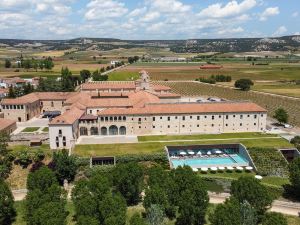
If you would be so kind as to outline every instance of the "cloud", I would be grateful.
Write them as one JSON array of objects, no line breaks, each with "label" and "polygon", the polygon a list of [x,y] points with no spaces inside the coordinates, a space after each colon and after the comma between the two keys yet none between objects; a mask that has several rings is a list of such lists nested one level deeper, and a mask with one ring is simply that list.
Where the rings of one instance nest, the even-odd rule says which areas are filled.
[{"label": "cloud", "polygon": [[159,12],[168,13],[183,13],[188,11],[192,8],[191,7],[190,5],[186,5],[181,2],[177,0],[152,0],[150,4],[152,8],[159,11]]},{"label": "cloud", "polygon": [[202,17],[213,18],[223,18],[235,16],[239,15],[251,9],[256,6],[257,3],[256,0],[245,0],[240,3],[240,4],[236,1],[231,1],[224,6],[220,3],[217,3],[209,6],[201,11],[198,15],[198,16]]},{"label": "cloud", "polygon": [[141,8],[137,8],[132,11],[128,14],[128,17],[135,17],[139,16],[143,14],[147,11],[147,8],[145,7]]},{"label": "cloud", "polygon": [[300,35],[300,32],[295,32],[294,35]]},{"label": "cloud", "polygon": [[218,33],[219,35],[223,35],[226,34],[226,36],[239,33],[244,32],[244,29],[242,27],[239,27],[235,28],[230,28],[232,29],[228,28],[219,30]]},{"label": "cloud", "polygon": [[292,18],[293,17],[295,18],[299,16],[299,12],[295,12],[292,14]]},{"label": "cloud", "polygon": [[280,13],[279,7],[268,7],[270,8],[266,8],[264,12],[260,15],[260,21],[266,21],[268,18],[269,17],[277,15]]},{"label": "cloud", "polygon": [[145,22],[150,22],[154,20],[159,18],[160,17],[160,13],[158,12],[150,11],[152,12],[147,12],[149,13],[145,14],[144,18],[143,16],[140,21]]},{"label": "cloud", "polygon": [[1,0],[0,3],[0,9],[9,9],[21,7],[28,5],[31,2],[27,0]]},{"label": "cloud", "polygon": [[285,26],[281,26],[274,32],[273,36],[276,36],[274,37],[279,36],[280,36],[284,34],[288,31],[286,27]]},{"label": "cloud", "polygon": [[115,18],[120,17],[127,13],[128,9],[126,8],[124,3],[112,0],[93,0],[87,4],[87,11],[85,14],[85,18],[88,20],[94,20],[106,18]]}]

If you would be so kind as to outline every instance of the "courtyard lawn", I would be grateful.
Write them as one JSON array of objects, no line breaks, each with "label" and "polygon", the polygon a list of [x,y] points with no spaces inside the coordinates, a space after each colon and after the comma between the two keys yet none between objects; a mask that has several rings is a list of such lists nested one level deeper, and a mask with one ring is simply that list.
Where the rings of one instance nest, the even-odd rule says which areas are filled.
[{"label": "courtyard lawn", "polygon": [[52,155],[52,150],[51,150],[49,145],[45,144],[40,145],[42,146],[32,147],[25,145],[15,145],[7,147],[15,153],[23,150],[28,150],[30,152],[42,151],[47,155]]},{"label": "courtyard lawn", "polygon": [[44,132],[48,133],[49,131],[49,127],[45,127],[41,130]]},{"label": "courtyard lawn", "polygon": [[27,127],[20,132],[31,132],[29,133],[34,132],[35,132],[41,128],[39,127]]},{"label": "courtyard lawn", "polygon": [[207,144],[211,144],[240,143],[244,144],[247,148],[251,147],[274,148],[293,147],[290,143],[284,139],[279,137],[278,138],[270,137],[261,138],[255,139],[230,139],[222,138],[225,140],[218,140],[216,136],[217,140],[211,139],[205,139],[193,141],[180,141],[176,140],[164,142],[163,141],[157,142],[142,142],[136,143],[116,144],[112,144],[80,145],[76,145],[73,154],[84,157],[97,156],[117,156],[131,154],[141,154],[164,153],[164,146],[169,145],[184,145]]},{"label": "courtyard lawn", "polygon": [[228,139],[233,138],[231,139],[244,138],[255,138],[274,137],[278,137],[278,135],[259,133],[225,133],[221,134],[211,134],[191,135],[163,135],[143,136],[139,136],[138,139],[140,142],[149,141],[158,141],[177,140],[188,140],[207,139]]}]

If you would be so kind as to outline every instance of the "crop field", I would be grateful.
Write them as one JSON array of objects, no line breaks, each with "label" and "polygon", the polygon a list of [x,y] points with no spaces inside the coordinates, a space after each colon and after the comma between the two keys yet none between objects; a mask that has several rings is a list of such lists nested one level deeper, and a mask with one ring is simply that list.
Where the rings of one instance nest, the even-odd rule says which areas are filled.
[{"label": "crop field", "polygon": [[64,67],[68,67],[71,72],[77,74],[79,74],[80,71],[84,69],[90,70],[92,72],[98,69],[101,69],[101,67],[105,67],[109,64],[100,64],[94,63],[92,64],[72,62],[56,62],[54,67],[53,70],[55,72],[60,72],[61,68]]},{"label": "crop field", "polygon": [[290,123],[300,126],[300,119],[299,115],[300,109],[300,99],[294,99],[283,96],[273,96],[269,94],[265,94],[257,93],[251,91],[245,92],[218,85],[214,85],[206,84],[198,82],[164,82],[162,81],[154,83],[162,84],[168,86],[172,88],[173,92],[180,94],[183,96],[213,96],[237,101],[244,100],[250,101],[254,102],[263,107],[267,109],[269,116],[272,116],[277,108],[282,107],[288,112],[289,116]]},{"label": "crop field", "polygon": [[222,63],[223,67],[222,69],[212,70],[202,70],[198,67],[202,64],[200,63],[138,63],[128,66],[122,70],[133,72],[137,72],[143,69],[149,72],[153,80],[194,80],[200,77],[208,77],[212,75],[230,75],[232,78],[234,80],[242,78],[248,78],[254,80],[264,80],[268,81],[287,80],[294,80],[299,79],[300,69],[300,64],[276,63],[264,66],[253,66],[248,62],[242,62],[236,63],[230,62],[232,63]]}]

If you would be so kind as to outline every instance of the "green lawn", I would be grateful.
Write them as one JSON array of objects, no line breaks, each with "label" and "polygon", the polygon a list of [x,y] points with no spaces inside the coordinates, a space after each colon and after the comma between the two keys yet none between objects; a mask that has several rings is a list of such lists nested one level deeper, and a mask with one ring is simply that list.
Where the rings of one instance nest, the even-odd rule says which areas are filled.
[{"label": "green lawn", "polygon": [[45,144],[41,144],[43,145],[36,147],[32,147],[24,145],[21,145],[9,146],[9,149],[13,151],[11,152],[16,152],[24,150],[28,150],[30,152],[42,151],[47,155],[52,155],[52,150],[51,150],[49,145]]},{"label": "green lawn", "polygon": [[138,72],[126,71],[121,71],[119,70],[108,74],[108,77],[109,81],[133,81],[138,79],[139,77],[139,76]]},{"label": "green lawn", "polygon": [[44,132],[47,132],[48,134],[49,130],[49,127],[45,127],[41,130]]},{"label": "green lawn", "polygon": [[[254,173],[246,172],[222,172],[213,173],[209,172],[205,174],[203,174],[199,172],[199,176],[209,178],[219,178],[230,179],[235,180],[242,176],[252,176],[256,175]],[[269,177],[262,177],[264,178],[260,181],[264,184],[269,186],[282,187],[282,185],[290,184],[288,178],[275,177],[271,177],[267,176]]]},{"label": "green lawn", "polygon": [[40,129],[40,127],[27,127],[20,132],[34,132]]},{"label": "green lawn", "polygon": [[222,134],[212,134],[192,135],[164,135],[144,136],[139,136],[138,139],[140,142],[147,141],[158,141],[177,140],[188,140],[207,139],[227,139],[232,138],[236,139],[241,138],[254,138],[273,137],[278,137],[278,135],[267,134],[259,133],[224,133]]},{"label": "green lawn", "polygon": [[175,140],[172,142],[141,142],[137,143],[115,144],[107,144],[85,145],[76,145],[74,152],[76,155],[84,157],[95,156],[117,156],[129,154],[145,154],[160,153],[164,152],[164,146],[169,145],[185,145],[206,144],[210,144],[241,143],[248,147],[276,148],[291,147],[293,146],[290,143],[284,139],[280,138],[275,138],[269,139],[267,136],[266,138],[243,140],[244,139],[226,140],[210,140],[206,139],[195,141],[185,141],[179,142]]}]

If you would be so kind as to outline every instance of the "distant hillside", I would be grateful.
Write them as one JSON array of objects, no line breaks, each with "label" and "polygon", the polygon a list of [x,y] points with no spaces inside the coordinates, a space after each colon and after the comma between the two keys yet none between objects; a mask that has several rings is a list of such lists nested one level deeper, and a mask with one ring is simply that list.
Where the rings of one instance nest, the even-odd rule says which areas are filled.
[{"label": "distant hillside", "polygon": [[124,40],[109,38],[79,38],[68,40],[28,40],[6,39],[0,39],[0,46],[7,46],[19,48],[29,47],[32,48],[44,48],[47,50],[64,50],[72,48],[77,48],[81,50],[108,50],[120,48],[150,47],[169,48],[174,52],[181,53],[192,52],[190,53],[213,52],[248,52],[271,51],[286,51],[290,50],[293,51],[300,50],[300,36],[283,36],[285,37],[271,38],[243,38],[221,39],[201,39],[179,40]]}]

